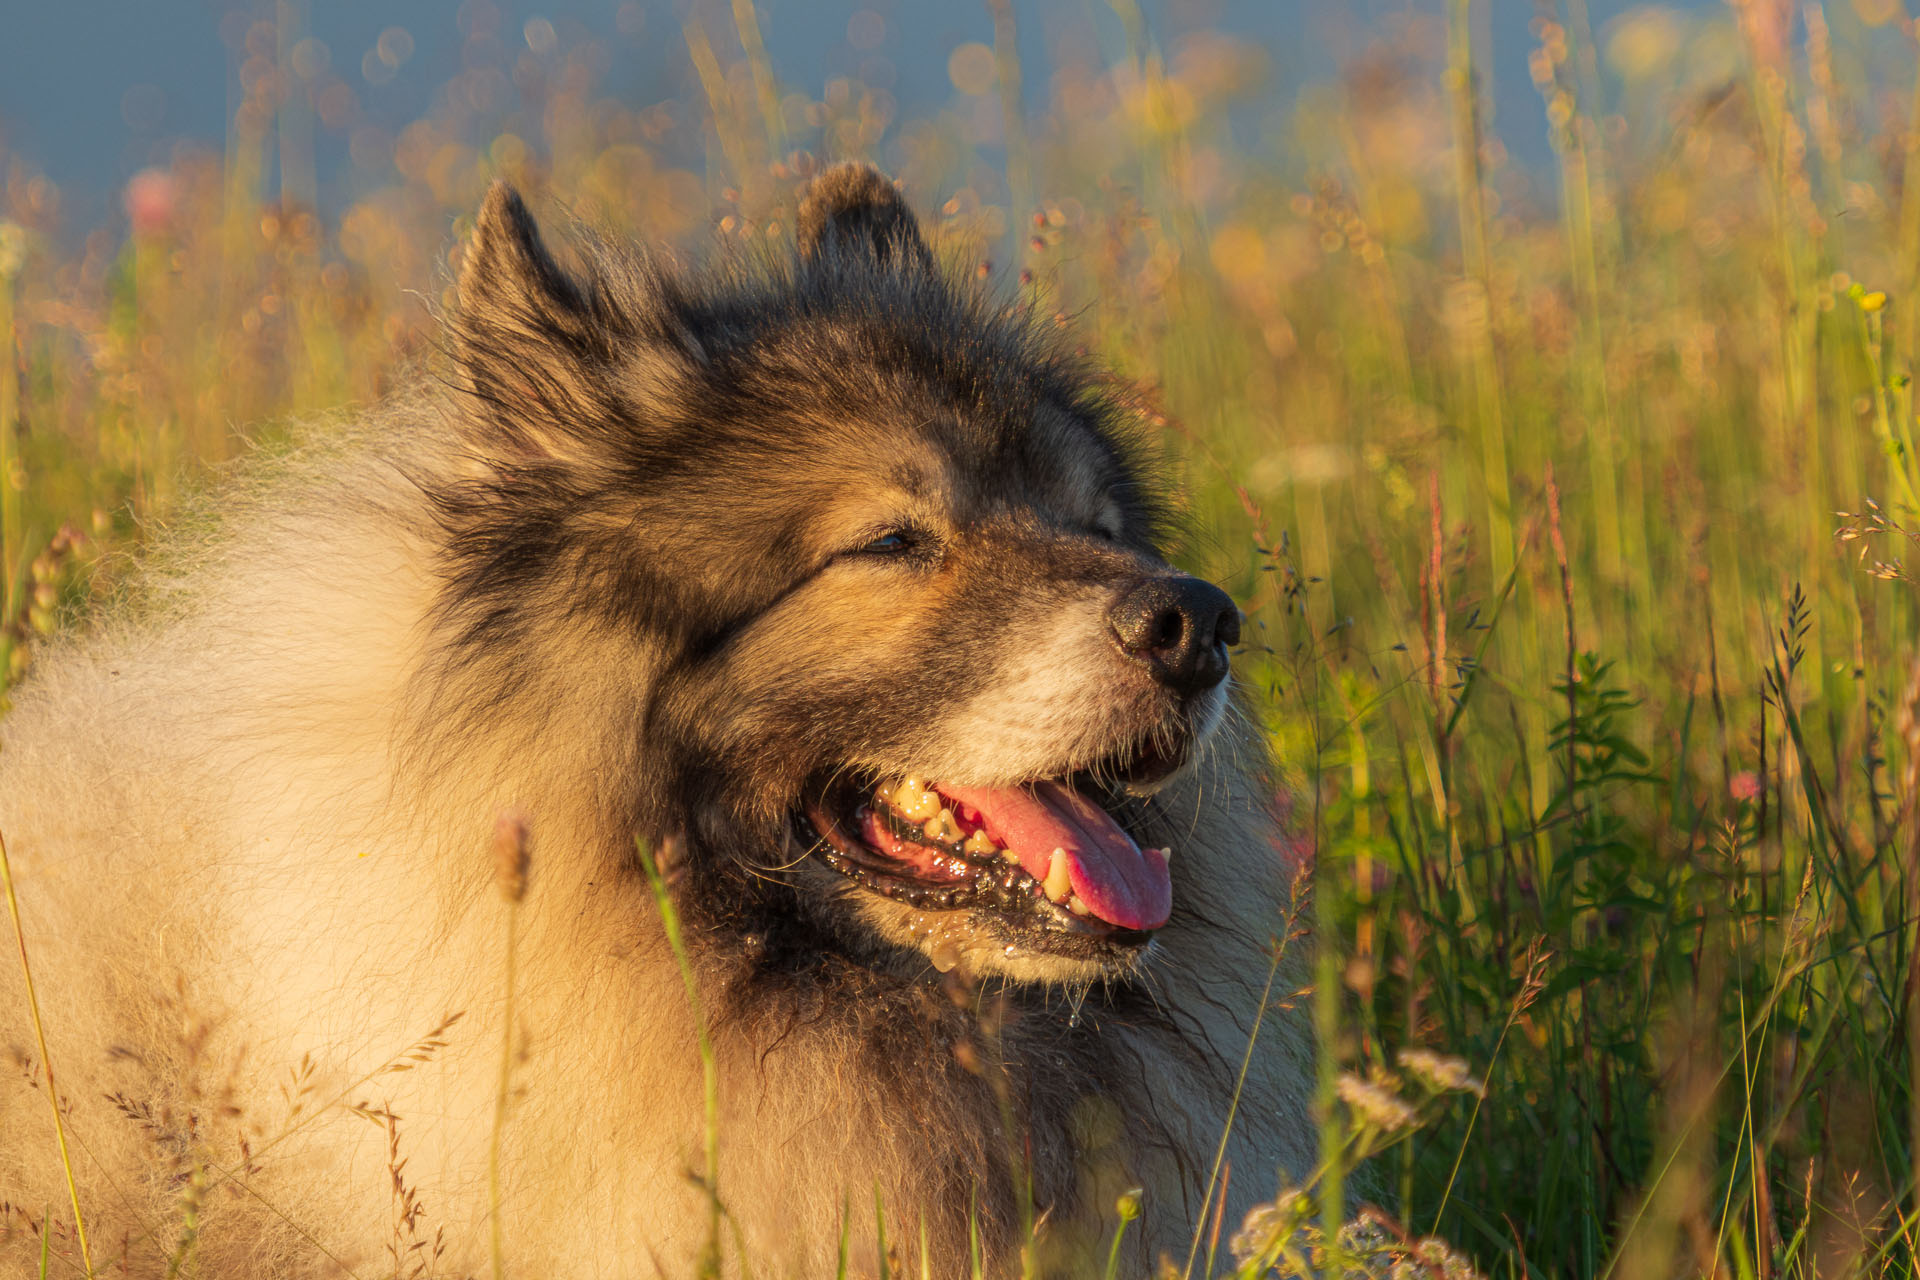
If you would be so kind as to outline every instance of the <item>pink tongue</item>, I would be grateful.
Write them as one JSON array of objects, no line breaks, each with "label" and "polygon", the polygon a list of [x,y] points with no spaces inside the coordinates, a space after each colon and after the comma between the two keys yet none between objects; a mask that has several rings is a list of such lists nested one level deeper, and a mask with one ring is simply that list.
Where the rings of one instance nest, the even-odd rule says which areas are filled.
[{"label": "pink tongue", "polygon": [[1028,874],[1045,883],[1054,848],[1065,850],[1072,889],[1096,917],[1126,929],[1149,930],[1162,926],[1170,915],[1172,891],[1168,864],[1158,851],[1141,849],[1104,810],[1063,785],[1048,780],[1030,788],[939,788],[942,794],[979,812],[977,821],[1002,844],[1013,851]]}]

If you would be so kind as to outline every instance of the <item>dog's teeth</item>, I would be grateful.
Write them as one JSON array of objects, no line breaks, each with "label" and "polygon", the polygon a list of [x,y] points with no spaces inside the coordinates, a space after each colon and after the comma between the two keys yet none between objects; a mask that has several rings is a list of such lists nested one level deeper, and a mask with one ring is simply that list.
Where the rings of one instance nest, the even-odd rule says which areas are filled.
[{"label": "dog's teeth", "polygon": [[1003,858],[1011,864],[1020,865],[1020,859],[1018,854],[1010,848],[1004,848],[999,851]]},{"label": "dog's teeth", "polygon": [[1074,915],[1085,916],[1091,914],[1091,908],[1076,894],[1069,896],[1067,903],[1068,908]]},{"label": "dog's teeth", "polygon": [[962,833],[950,809],[942,807],[934,818],[926,823],[923,829],[929,838],[938,843],[954,843],[961,839]]},{"label": "dog's teeth", "polygon": [[1066,853],[1064,849],[1056,847],[1051,853],[1048,872],[1043,885],[1044,894],[1052,901],[1058,903],[1065,901],[1071,891],[1071,886]]},{"label": "dog's teeth", "polygon": [[940,798],[918,778],[908,777],[896,785],[890,798],[890,802],[895,811],[910,822],[924,823],[933,818],[942,808]]},{"label": "dog's teeth", "polygon": [[980,829],[973,832],[966,840],[963,846],[965,852],[977,856],[987,856],[996,851],[996,847],[991,838],[986,835],[984,829]]},{"label": "dog's teeth", "polygon": [[1161,856],[1163,861],[1170,864],[1172,853],[1170,846],[1168,847],[1162,847],[1156,850]]}]

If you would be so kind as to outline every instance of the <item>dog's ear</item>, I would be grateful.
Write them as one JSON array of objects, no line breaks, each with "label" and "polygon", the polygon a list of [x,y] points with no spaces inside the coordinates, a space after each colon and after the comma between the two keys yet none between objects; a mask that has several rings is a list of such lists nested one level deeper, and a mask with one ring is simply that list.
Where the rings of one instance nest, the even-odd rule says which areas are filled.
[{"label": "dog's ear", "polygon": [[462,313],[507,327],[543,331],[557,326],[571,331],[587,311],[579,285],[553,260],[524,201],[508,182],[495,181],[484,198],[458,282]]},{"label": "dog's ear", "polygon": [[516,452],[551,453],[570,426],[586,420],[606,394],[603,379],[613,344],[628,327],[596,279],[575,279],[548,252],[534,219],[513,187],[496,181],[485,196],[459,277],[457,311],[450,321],[455,360],[488,423]]},{"label": "dog's ear", "polygon": [[933,270],[934,262],[915,217],[894,185],[878,169],[864,163],[846,162],[822,172],[808,187],[798,208],[798,250],[804,262],[819,263],[862,258],[901,270]]}]

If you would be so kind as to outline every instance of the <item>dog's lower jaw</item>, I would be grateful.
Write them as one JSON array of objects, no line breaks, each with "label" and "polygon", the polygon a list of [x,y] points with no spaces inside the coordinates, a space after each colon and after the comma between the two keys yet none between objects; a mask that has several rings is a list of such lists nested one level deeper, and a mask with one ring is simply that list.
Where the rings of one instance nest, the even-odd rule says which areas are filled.
[{"label": "dog's lower jaw", "polygon": [[924,911],[847,885],[842,891],[855,916],[877,939],[909,957],[908,965],[924,974],[928,967],[939,973],[956,972],[971,978],[999,978],[1022,984],[1081,988],[1095,982],[1125,981],[1140,967],[1153,944],[1124,947],[1091,939],[1081,940],[1085,952],[1077,955],[1069,942],[1066,950],[1034,948],[1006,930],[1005,925],[990,912],[968,909]]}]

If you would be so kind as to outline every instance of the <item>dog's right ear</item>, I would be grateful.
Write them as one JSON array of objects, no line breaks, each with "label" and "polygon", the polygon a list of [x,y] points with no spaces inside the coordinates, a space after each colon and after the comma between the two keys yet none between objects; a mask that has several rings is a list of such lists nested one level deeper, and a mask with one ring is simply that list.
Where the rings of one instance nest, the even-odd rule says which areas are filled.
[{"label": "dog's right ear", "polygon": [[626,330],[622,317],[614,314],[597,282],[577,280],[553,259],[522,199],[508,183],[499,180],[488,190],[458,280],[458,309],[449,322],[458,368],[489,421],[516,453],[552,453],[572,426],[588,420],[607,394],[599,377],[613,340]]},{"label": "dog's right ear", "polygon": [[895,186],[874,166],[848,161],[828,169],[811,182],[801,200],[797,220],[798,248],[803,261],[811,264],[843,259],[861,259],[904,270],[933,270],[934,262],[914,215]]}]

